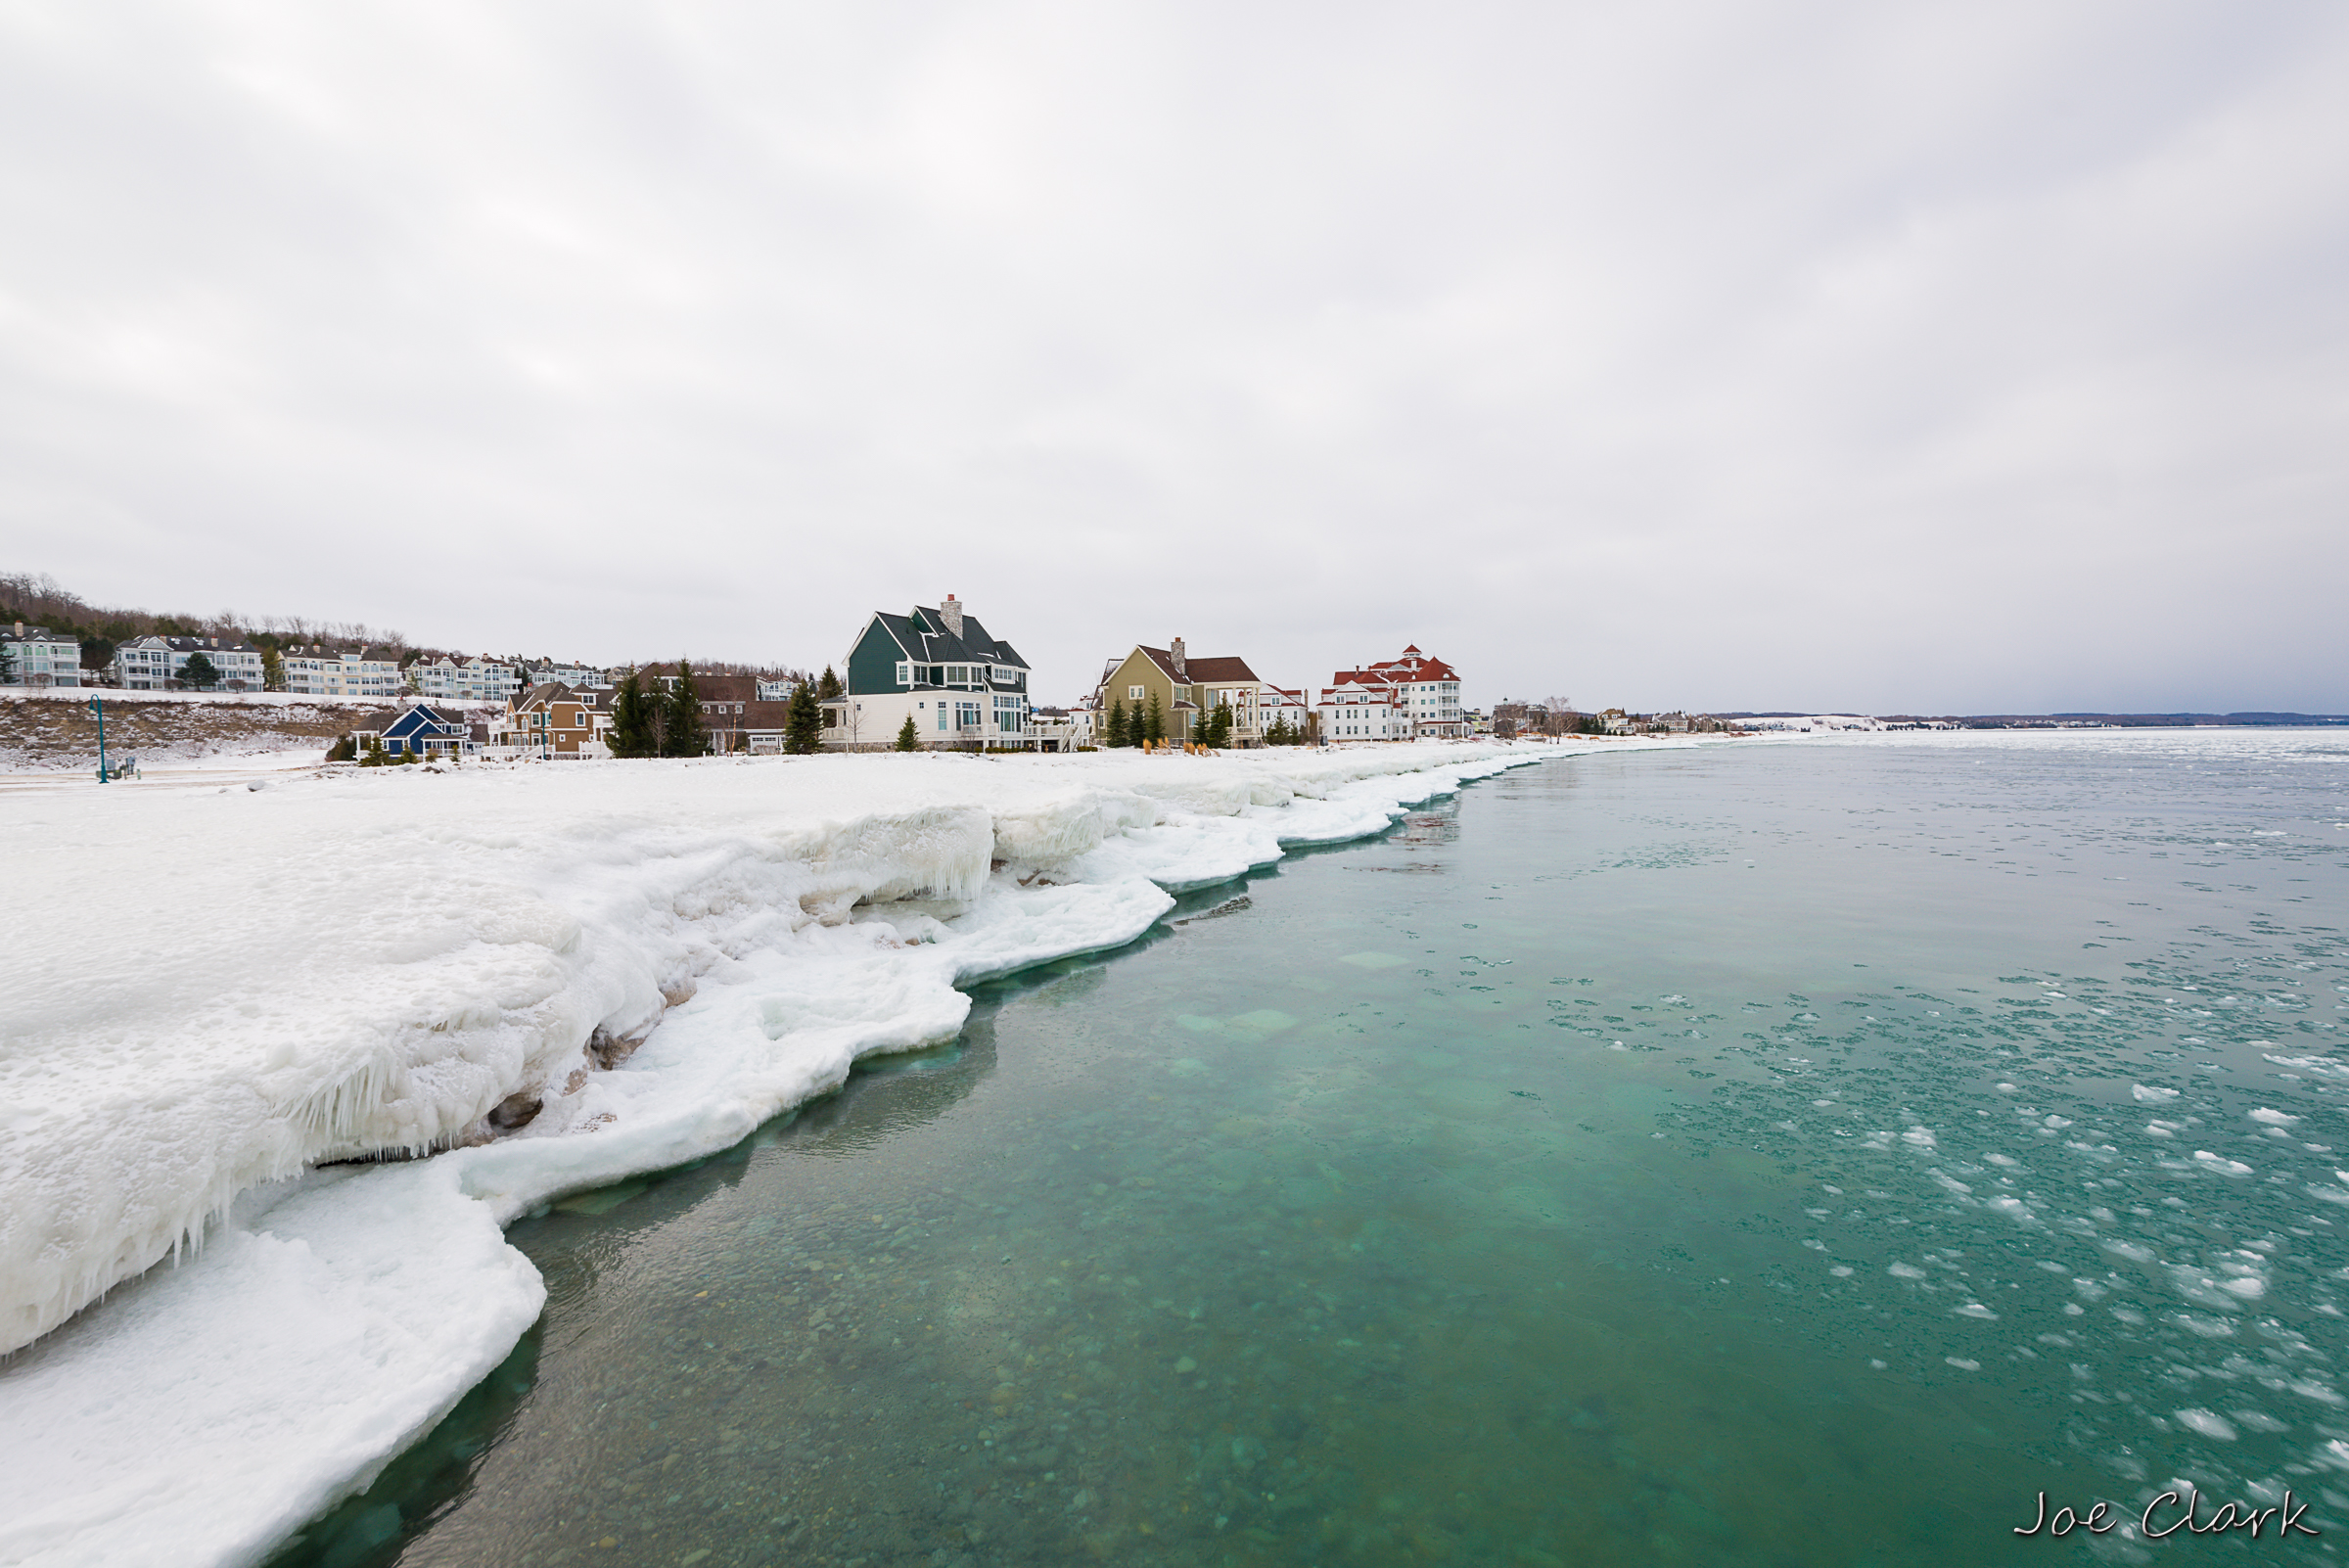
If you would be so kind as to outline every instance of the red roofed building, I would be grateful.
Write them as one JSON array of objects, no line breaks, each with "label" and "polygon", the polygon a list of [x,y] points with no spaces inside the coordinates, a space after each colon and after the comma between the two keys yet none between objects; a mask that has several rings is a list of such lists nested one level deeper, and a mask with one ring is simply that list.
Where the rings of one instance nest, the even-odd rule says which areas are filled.
[{"label": "red roofed building", "polygon": [[1459,673],[1445,663],[1411,645],[1396,658],[1356,669],[1336,671],[1315,709],[1322,736],[1331,740],[1401,740],[1460,737],[1468,733],[1468,722],[1460,703]]}]

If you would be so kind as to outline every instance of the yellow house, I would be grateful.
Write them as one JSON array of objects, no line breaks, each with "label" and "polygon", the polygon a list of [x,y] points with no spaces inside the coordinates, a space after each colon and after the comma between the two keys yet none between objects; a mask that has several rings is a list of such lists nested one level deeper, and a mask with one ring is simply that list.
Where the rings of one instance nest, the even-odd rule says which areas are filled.
[{"label": "yellow house", "polygon": [[1220,703],[1229,703],[1233,716],[1230,745],[1260,745],[1270,709],[1265,698],[1267,688],[1242,658],[1188,658],[1182,638],[1176,637],[1166,650],[1139,645],[1105,672],[1096,694],[1095,723],[1103,726],[1114,704],[1128,715],[1147,715],[1155,699],[1166,742],[1180,744],[1193,741]]}]

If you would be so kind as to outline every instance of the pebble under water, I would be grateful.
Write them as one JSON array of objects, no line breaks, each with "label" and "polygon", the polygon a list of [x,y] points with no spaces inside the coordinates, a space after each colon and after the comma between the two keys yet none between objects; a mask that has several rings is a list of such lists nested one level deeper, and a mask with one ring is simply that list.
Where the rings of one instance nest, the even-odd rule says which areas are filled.
[{"label": "pebble under water", "polygon": [[[2280,731],[1919,737],[1912,743],[1791,743],[1560,760],[1501,776],[1413,813],[1381,840],[1293,856],[1272,871],[1190,898],[1142,945],[988,987],[951,1048],[883,1063],[720,1157],[562,1203],[509,1231],[551,1285],[541,1324],[432,1437],[282,1553],[281,1565],[783,1564],[1959,1564],[2039,1558],[2332,1561],[2349,1534],[2349,1391],[2337,1366],[2349,1280],[2349,735]],[[2199,1488],[2195,1527],[2299,1502],[2298,1528],[2140,1538],[2147,1501]],[[2048,1509],[2110,1502],[2108,1534],[2015,1536]]]}]

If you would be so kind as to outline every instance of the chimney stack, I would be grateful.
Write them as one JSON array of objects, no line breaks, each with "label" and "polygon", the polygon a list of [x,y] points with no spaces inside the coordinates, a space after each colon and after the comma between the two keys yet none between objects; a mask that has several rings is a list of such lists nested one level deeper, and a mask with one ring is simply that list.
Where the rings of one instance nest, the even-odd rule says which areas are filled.
[{"label": "chimney stack", "polygon": [[940,607],[941,619],[949,634],[959,639],[963,634],[964,628],[963,606],[957,600],[954,594],[948,593]]},{"label": "chimney stack", "polygon": [[1171,641],[1171,653],[1175,674],[1178,679],[1187,681],[1187,672],[1185,647],[1183,639],[1177,635]]},{"label": "chimney stack", "polygon": [[22,639],[24,634],[24,623],[19,621],[14,623],[14,631],[17,638]]}]

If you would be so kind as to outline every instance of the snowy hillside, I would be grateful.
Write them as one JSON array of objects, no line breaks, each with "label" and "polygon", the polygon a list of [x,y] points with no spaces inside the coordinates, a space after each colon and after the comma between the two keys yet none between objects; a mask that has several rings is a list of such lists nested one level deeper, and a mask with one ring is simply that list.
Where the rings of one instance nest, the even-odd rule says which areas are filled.
[{"label": "snowy hillside", "polygon": [[[1227,758],[862,756],[446,771],[408,768],[212,790],[92,787],[25,798],[5,828],[5,893],[26,911],[0,1029],[0,1348],[24,1347],[0,1367],[0,1562],[250,1562],[421,1434],[508,1351],[540,1310],[543,1288],[500,1227],[552,1196],[723,1148],[786,1107],[839,1084],[859,1056],[951,1038],[969,1007],[956,984],[1134,939],[1172,903],[1166,891],[1226,879],[1298,844],[1376,832],[1404,804],[1556,750],[1426,746]],[[322,1162],[390,1150],[444,1153],[408,1163],[317,1169]]]},{"label": "snowy hillside", "polygon": [[147,765],[223,757],[264,757],[297,752],[320,759],[334,739],[355,728],[380,728],[397,710],[386,704],[358,704],[274,694],[151,693],[109,691],[0,692],[0,770],[93,772],[98,759],[99,727],[87,705],[94,695],[105,704],[105,736],[111,761],[117,765],[132,758]]}]

